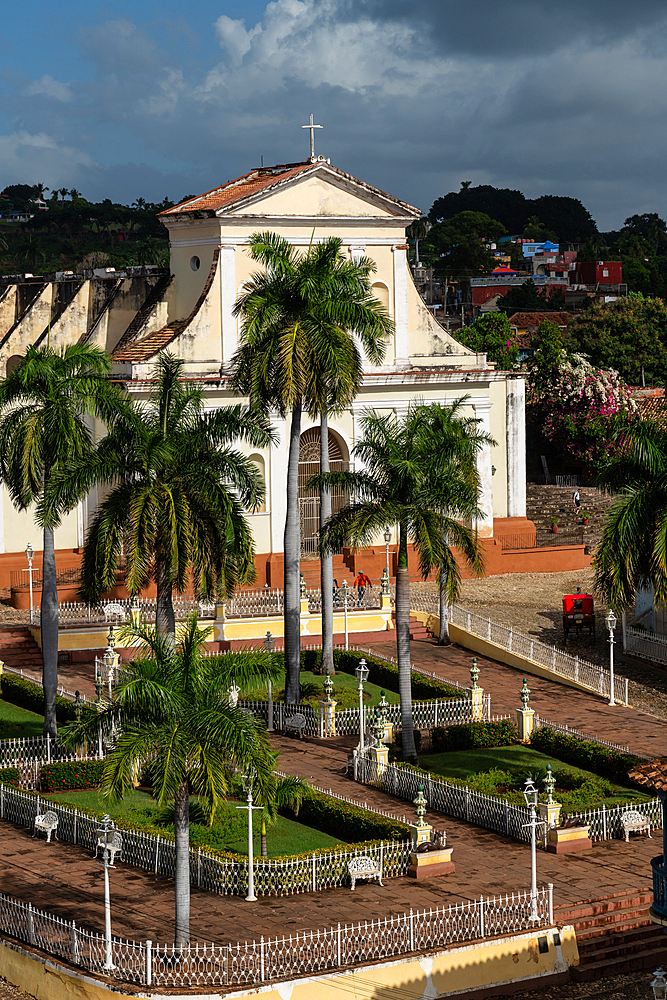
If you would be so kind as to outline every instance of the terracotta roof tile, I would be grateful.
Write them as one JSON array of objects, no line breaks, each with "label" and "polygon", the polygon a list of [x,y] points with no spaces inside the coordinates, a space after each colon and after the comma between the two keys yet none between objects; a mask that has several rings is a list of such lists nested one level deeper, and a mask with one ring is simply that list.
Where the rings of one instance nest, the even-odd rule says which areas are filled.
[{"label": "terracotta roof tile", "polygon": [[566,327],[573,318],[572,314],[565,312],[518,312],[509,317],[510,326],[526,328],[527,330],[536,329],[540,323],[546,320],[553,322],[562,327]]},{"label": "terracotta roof tile", "polygon": [[254,193],[271,187],[321,164],[319,163],[311,164],[310,161],[296,164],[290,164],[283,167],[263,168],[257,169],[220,187],[188,200],[161,213],[160,216],[171,216],[183,213],[206,211],[214,211],[243,199]]},{"label": "terracotta roof tile", "polygon": [[148,360],[167,347],[170,342],[175,339],[185,326],[187,321],[181,321],[169,325],[133,343],[126,345],[123,349],[112,352],[113,361],[138,363]]},{"label": "terracotta roof tile", "polygon": [[637,784],[653,791],[658,791],[667,792],[667,757],[662,757],[641,765],[637,766],[628,772],[628,777]]},{"label": "terracotta roof tile", "polygon": [[659,395],[641,396],[636,400],[639,404],[641,416],[646,419],[650,419],[662,421],[667,420],[667,400],[664,394]]}]

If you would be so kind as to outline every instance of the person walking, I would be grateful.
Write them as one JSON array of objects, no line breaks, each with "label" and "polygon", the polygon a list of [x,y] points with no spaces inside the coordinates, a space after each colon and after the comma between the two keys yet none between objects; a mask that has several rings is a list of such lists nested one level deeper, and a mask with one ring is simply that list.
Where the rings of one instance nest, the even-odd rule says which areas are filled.
[{"label": "person walking", "polygon": [[580,495],[579,491],[575,488],[572,498],[573,500],[573,505],[575,513],[578,514],[581,506]]},{"label": "person walking", "polygon": [[361,606],[363,602],[365,593],[367,587],[371,587],[372,583],[369,577],[360,570],[357,576],[353,582],[353,587],[356,588],[358,593],[357,606]]}]

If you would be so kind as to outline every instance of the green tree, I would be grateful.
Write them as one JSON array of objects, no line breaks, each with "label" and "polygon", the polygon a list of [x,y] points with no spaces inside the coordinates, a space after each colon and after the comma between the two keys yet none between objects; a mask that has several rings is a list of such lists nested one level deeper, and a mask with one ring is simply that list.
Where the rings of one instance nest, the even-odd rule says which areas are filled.
[{"label": "green tree", "polygon": [[243,440],[254,447],[265,447],[273,441],[266,420],[240,405],[205,412],[202,389],[182,379],[184,361],[166,353],[160,355],[152,375],[153,386],[145,406],[119,408],[108,423],[109,429],[92,456],[74,464],[54,482],[48,503],[68,508],[97,484],[109,488],[98,507],[84,547],[81,591],[85,601],[96,604],[103,592],[114,586],[122,553],[127,558],[126,581],[130,593],[137,594],[154,579],[157,591],[156,627],[174,638],[173,590],[183,594],[191,578],[197,595],[208,599],[232,590],[237,583],[251,577],[254,571],[253,539],[243,511],[256,509],[265,488],[254,464],[231,445]]},{"label": "green tree", "polygon": [[189,942],[190,896],[189,794],[198,796],[211,820],[219,803],[226,798],[234,768],[252,768],[258,788],[272,787],[274,758],[261,721],[229,703],[229,689],[233,683],[247,686],[250,679],[270,677],[269,657],[261,651],[217,657],[206,656],[207,631],[198,629],[195,615],[187,623],[178,646],[172,646],[167,637],[147,626],[127,627],[121,633],[122,639],[142,644],[138,655],[127,663],[114,691],[113,701],[100,713],[91,713],[62,730],[63,743],[74,746],[97,741],[99,731],[107,735],[116,734],[106,760],[101,790],[111,801],[121,799],[134,780],[138,765],[143,764],[153,787],[153,796],[159,805],[174,802],[175,866],[175,942],[179,945]]},{"label": "green tree", "polygon": [[305,780],[297,776],[278,777],[274,772],[269,780],[262,783],[256,782],[253,786],[253,799],[255,804],[263,807],[261,818],[261,857],[268,857],[267,844],[267,829],[276,824],[281,809],[289,808],[297,816],[308,785]]},{"label": "green tree", "polygon": [[414,259],[416,264],[420,262],[419,244],[428,234],[431,228],[431,224],[427,216],[424,216],[412,222],[406,229],[406,238],[414,240],[415,250],[415,255]]},{"label": "green tree", "polygon": [[407,761],[416,762],[412,714],[410,658],[410,577],[408,565],[409,542],[414,546],[420,571],[424,578],[434,569],[452,565],[453,557],[447,546],[453,545],[459,548],[468,564],[479,571],[481,564],[475,534],[460,521],[481,516],[469,481],[462,476],[454,464],[438,458],[439,439],[435,430],[435,407],[412,403],[403,418],[367,411],[362,420],[362,435],[353,452],[363,465],[364,472],[333,473],[316,478],[346,487],[353,499],[348,505],[332,515],[322,535],[321,546],[324,551],[332,551],[347,543],[357,547],[371,544],[387,523],[398,524],[398,564],[396,578],[396,630],[403,754]]},{"label": "green tree", "polygon": [[[369,277],[374,268],[372,260],[346,261],[341,253],[342,241],[333,237],[314,244],[302,255],[285,239],[269,232],[254,234],[249,241],[250,255],[266,269],[254,275],[235,305],[235,314],[242,318],[240,346],[231,366],[234,387],[250,396],[251,406],[263,414],[274,407],[282,417],[290,414],[286,517],[284,535],[284,617],[286,688],[285,699],[289,704],[298,702],[300,659],[300,534],[298,498],[298,469],[302,411],[321,416],[321,471],[328,472],[328,414],[351,403],[361,382],[362,358],[352,335],[353,330],[371,362],[379,363],[385,355],[384,340],[393,326],[382,305],[371,296]],[[333,578],[331,558],[323,560],[322,582],[323,669],[333,668]],[[321,497],[321,521],[325,523],[332,509],[328,486],[323,481]]]},{"label": "green tree", "polygon": [[556,234],[545,226],[537,215],[534,215],[529,217],[526,223],[523,234],[524,238],[530,238],[537,242],[544,242],[546,241],[557,242],[558,238]]},{"label": "green tree", "polygon": [[499,310],[509,315],[519,311],[551,311],[550,300],[546,293],[538,288],[533,278],[527,278],[521,285],[512,287],[505,296],[499,297],[497,304]]},{"label": "green tree", "polygon": [[569,347],[587,355],[596,366],[616,369],[629,384],[637,385],[646,377],[662,381],[667,377],[667,309],[661,299],[647,299],[640,295],[632,295],[608,304],[596,304],[584,314],[578,317],[568,328],[567,339]]},{"label": "green tree", "polygon": [[472,327],[463,328],[458,335],[459,342],[479,353],[486,353],[489,361],[496,363],[499,368],[505,370],[512,370],[517,364],[519,351],[517,339],[510,326],[508,318],[504,312],[489,312],[476,319]]},{"label": "green tree", "polygon": [[640,215],[633,215],[626,219],[621,233],[632,237],[636,237],[644,241],[653,256],[660,251],[665,252],[667,248],[667,223],[656,213],[645,213]]},{"label": "green tree", "polygon": [[533,337],[532,344],[534,352],[531,364],[531,376],[535,385],[546,385],[552,377],[554,371],[562,359],[564,349],[561,330],[557,323],[544,318],[538,326]]},{"label": "green tree", "polygon": [[[0,470],[14,505],[24,511],[42,498],[57,476],[66,476],[71,463],[89,461],[92,448],[89,417],[110,418],[119,398],[118,391],[106,378],[111,366],[107,355],[97,348],[86,345],[72,345],[60,351],[30,346],[24,356],[8,377],[0,382]],[[45,705],[44,734],[53,736],[57,734],[56,713],[58,638],[58,602],[54,536],[57,513],[70,510],[77,504],[74,499],[56,504],[49,516],[38,506],[37,520],[43,530],[43,557],[41,611],[41,635]]]},{"label": "green tree", "polygon": [[606,514],[603,535],[594,560],[596,591],[614,608],[620,611],[634,602],[636,589],[653,589],[656,602],[667,603],[667,428],[662,424],[651,421],[636,421],[632,426],[618,429],[616,433],[617,448],[610,460],[601,470],[597,482],[602,490],[615,496]]},{"label": "green tree", "polygon": [[423,242],[428,252],[438,256],[438,269],[443,269],[460,279],[465,279],[492,270],[495,265],[495,259],[486,244],[497,240],[506,231],[501,223],[485,214],[478,212],[464,211],[445,221],[439,222],[432,226]]}]

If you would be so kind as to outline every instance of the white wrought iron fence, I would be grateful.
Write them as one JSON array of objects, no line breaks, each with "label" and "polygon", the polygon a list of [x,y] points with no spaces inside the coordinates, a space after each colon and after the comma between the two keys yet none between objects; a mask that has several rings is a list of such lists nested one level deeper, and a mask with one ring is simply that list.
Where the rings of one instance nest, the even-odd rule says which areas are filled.
[{"label": "white wrought iron fence", "polygon": [[[131,611],[139,609],[141,621],[145,623],[154,623],[157,603],[155,598],[142,599],[135,601],[130,598],[123,599],[105,599],[94,605],[89,605],[82,602],[64,602],[58,604],[59,627],[71,625],[96,625],[114,622],[114,624],[131,622]],[[184,620],[196,610],[199,618],[215,618],[216,603],[200,601],[191,594],[175,595],[173,602],[175,615],[178,620]],[[110,610],[116,606],[121,607],[122,613],[116,614]],[[39,609],[35,609],[35,617],[39,620]]]},{"label": "white wrought iron fence", "polygon": [[0,930],[7,936],[29,944],[72,965],[130,983],[174,988],[255,984],[336,969],[488,937],[516,933],[553,924],[553,885],[539,887],[536,899],[538,921],[531,920],[531,894],[526,891],[466,901],[434,909],[406,912],[400,915],[306,931],[289,935],[224,945],[207,944],[165,945],[112,938],[112,970],[105,970],[105,938],[7,895],[0,895]]},{"label": "white wrought iron fence", "polygon": [[[254,864],[255,892],[259,895],[282,895],[321,890],[349,884],[347,865],[353,858],[370,855],[376,859],[387,878],[407,874],[412,844],[407,841],[367,842],[362,847],[320,852],[278,860],[256,858]],[[95,850],[99,820],[77,809],[64,806],[38,795],[31,795],[0,783],[0,818],[29,828],[34,825],[34,818],[46,805],[59,816],[58,840]],[[190,848],[190,879],[192,884],[207,891],[228,895],[247,893],[248,862],[241,858],[221,858],[200,849]],[[173,839],[130,829],[122,829],[124,861],[135,867],[172,878],[175,874],[175,847]]]},{"label": "white wrought iron fence", "polygon": [[509,803],[506,799],[478,792],[465,785],[451,784],[445,780],[433,778],[430,773],[391,764],[381,769],[367,754],[358,753],[356,767],[356,779],[365,784],[373,785],[398,798],[414,801],[421,783],[430,810],[448,815],[521,841],[529,841],[530,812],[527,808]]},{"label": "white wrought iron fence", "polygon": [[[610,697],[610,672],[581,658],[516,631],[510,626],[503,625],[456,605],[449,605],[449,621],[466,631],[526,658],[558,675],[571,679],[591,691],[605,698]],[[614,681],[614,698],[618,703],[628,704],[628,679],[615,674]],[[410,603],[414,606],[418,603],[431,613],[438,613],[437,595],[423,594]]]},{"label": "white wrought iron fence", "polygon": [[642,802],[629,802],[611,806],[604,805],[586,810],[567,813],[567,820],[590,826],[589,836],[593,840],[602,840],[622,838],[624,833],[621,821],[622,815],[629,810],[636,811],[649,818],[653,828],[662,829],[662,808],[660,799],[656,797],[648,801]]},{"label": "white wrought iron fence", "polygon": [[662,664],[667,664],[667,636],[628,626],[625,632],[625,651],[634,655]]}]

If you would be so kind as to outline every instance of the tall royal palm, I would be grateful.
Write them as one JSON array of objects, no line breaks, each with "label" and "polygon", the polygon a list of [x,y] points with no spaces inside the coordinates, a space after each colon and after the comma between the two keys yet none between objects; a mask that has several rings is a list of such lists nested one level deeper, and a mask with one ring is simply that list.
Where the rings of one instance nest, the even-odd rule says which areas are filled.
[{"label": "tall royal palm", "polygon": [[616,453],[599,474],[597,483],[605,492],[615,494],[614,499],[606,514],[603,535],[594,560],[596,590],[618,611],[634,603],[636,589],[653,589],[655,600],[661,603],[667,602],[667,427],[652,421],[639,421],[628,427],[619,427],[617,434],[619,447]]},{"label": "tall royal palm", "polygon": [[[15,507],[24,510],[41,499],[54,479],[73,462],[87,462],[92,448],[91,426],[93,417],[110,418],[119,398],[118,392],[106,377],[110,369],[108,357],[99,349],[85,345],[72,345],[59,352],[49,347],[30,347],[20,362],[0,385],[0,470]],[[56,716],[58,629],[58,601],[53,518],[46,517],[40,506],[37,511],[37,521],[43,529],[43,556],[41,610],[40,614],[45,708],[44,717],[44,733],[55,737],[57,731]],[[66,501],[58,505],[59,513],[75,507],[77,497],[70,503]]]},{"label": "tall royal palm", "polygon": [[258,789],[276,785],[272,773],[275,755],[268,744],[263,724],[239,708],[230,706],[229,690],[233,684],[246,685],[252,679],[270,677],[270,658],[261,652],[212,657],[203,654],[207,632],[198,628],[194,615],[188,622],[177,647],[173,647],[167,637],[147,627],[128,627],[121,634],[121,639],[141,644],[138,656],[128,662],[115,689],[113,701],[102,713],[91,713],[62,731],[65,742],[74,745],[96,741],[100,727],[103,733],[118,732],[105,764],[102,786],[103,794],[117,801],[133,784],[138,766],[144,763],[153,787],[153,796],[159,804],[174,802],[175,866],[175,941],[180,945],[189,941],[190,885],[189,836],[189,795],[199,796],[211,820],[220,801],[226,797],[234,768],[252,768]]},{"label": "tall royal palm", "polygon": [[476,492],[455,462],[436,461],[434,457],[438,442],[434,429],[435,405],[426,406],[417,403],[410,406],[406,415],[400,418],[367,410],[362,420],[362,436],[353,453],[365,467],[363,472],[331,473],[326,478],[330,484],[345,486],[354,498],[348,506],[333,514],[321,539],[322,548],[331,549],[348,542],[357,547],[371,544],[389,522],[398,524],[398,562],[396,578],[396,629],[403,753],[406,760],[416,762],[412,715],[409,619],[410,615],[409,542],[414,546],[420,571],[424,579],[433,569],[454,562],[448,545],[457,546],[468,564],[478,573],[482,567],[475,534],[460,520],[479,516]]},{"label": "tall royal palm", "polygon": [[[354,262],[343,258],[341,239],[331,238],[313,244],[301,255],[289,242],[270,232],[254,234],[249,241],[250,255],[266,269],[252,276],[234,310],[242,319],[241,345],[233,361],[232,371],[235,388],[249,395],[252,406],[263,412],[274,409],[283,417],[290,416],[286,517],[284,536],[284,588],[286,701],[297,703],[299,694],[300,642],[299,602],[300,550],[298,472],[302,411],[321,416],[321,469],[328,472],[328,414],[349,405],[360,387],[363,361],[355,336],[372,363],[380,363],[384,355],[384,340],[393,326],[381,303],[372,297],[369,279],[375,264],[366,258]],[[330,552],[322,564],[323,660],[333,669],[333,639],[332,565]],[[331,510],[331,498],[328,485],[323,485],[321,493],[321,522],[326,522]]]},{"label": "tall royal palm", "polygon": [[265,487],[253,463],[231,445],[243,440],[253,447],[266,447],[273,440],[265,421],[239,405],[206,412],[201,388],[182,379],[183,361],[169,354],[161,354],[154,371],[154,386],[145,405],[122,408],[109,423],[109,431],[89,460],[74,465],[53,485],[51,504],[68,504],[98,483],[109,489],[99,505],[87,536],[83,555],[82,597],[91,604],[114,585],[122,554],[127,558],[126,583],[130,593],[138,593],[154,579],[157,593],[156,621],[159,630],[175,636],[173,592],[183,593],[191,577],[197,596],[210,598],[230,590],[254,572],[253,540],[243,511],[257,507]]},{"label": "tall royal palm", "polygon": [[[459,499],[463,499],[463,491],[467,485],[469,503],[472,511],[476,508],[480,489],[480,479],[477,467],[477,455],[483,446],[495,444],[491,436],[479,429],[479,420],[473,416],[466,416],[462,411],[469,399],[465,396],[444,407],[436,404],[430,406],[428,419],[431,433],[434,439],[433,449],[431,457],[435,469],[446,474],[455,473],[459,480],[461,491]],[[439,630],[438,643],[442,645],[449,641],[448,619],[450,605],[457,600],[460,590],[460,567],[452,550],[446,544],[439,579]]]}]

